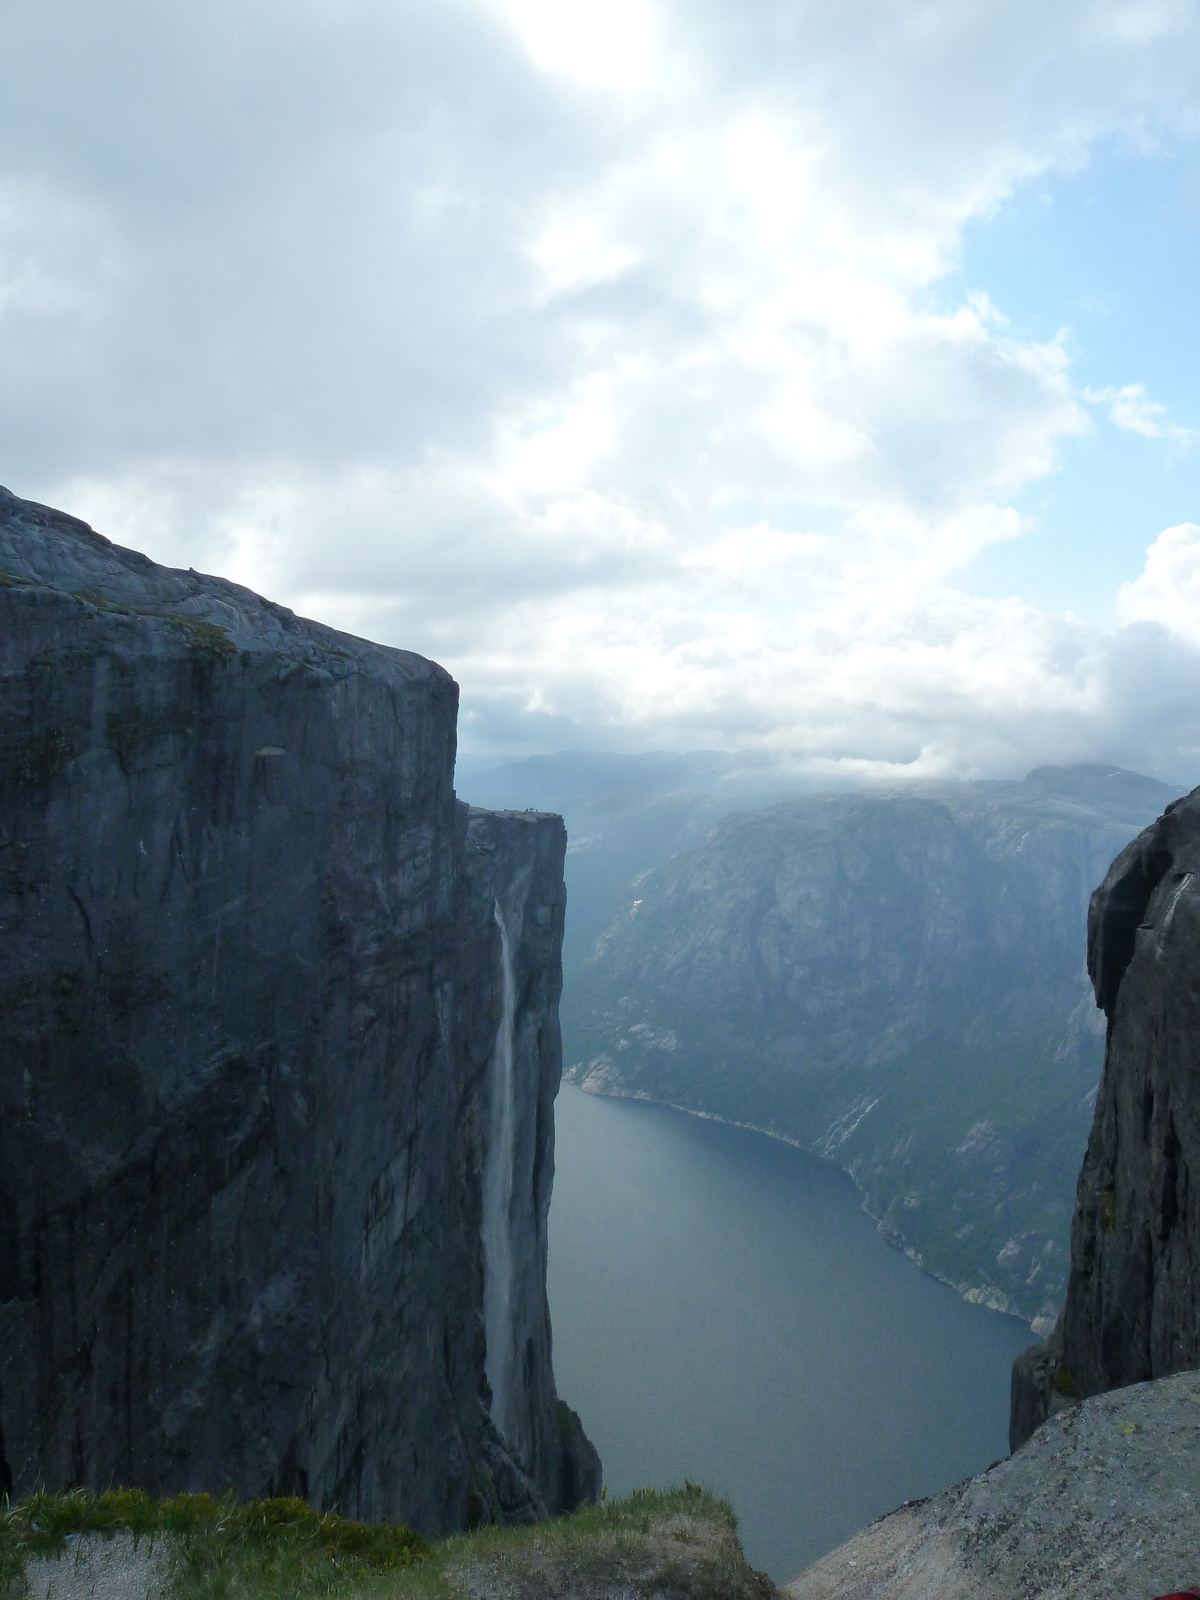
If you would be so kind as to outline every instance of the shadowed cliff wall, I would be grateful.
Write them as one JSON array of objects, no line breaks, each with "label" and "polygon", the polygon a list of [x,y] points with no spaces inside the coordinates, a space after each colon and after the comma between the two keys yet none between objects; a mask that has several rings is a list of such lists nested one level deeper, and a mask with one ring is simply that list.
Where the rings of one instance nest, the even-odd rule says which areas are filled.
[{"label": "shadowed cliff wall", "polygon": [[165,569],[103,540],[80,522],[0,492],[0,1478],[22,1493],[37,1483],[298,1493],[358,1517],[394,1516],[436,1534],[471,1520],[528,1516],[599,1488],[594,1453],[554,1394],[544,1282],[520,1308],[535,1355],[519,1367],[507,1444],[487,1419],[481,1220],[487,1084],[501,1013],[498,897],[512,903],[526,1048],[514,1108],[529,1177],[514,1185],[513,1234],[528,1263],[522,1295],[541,1263],[551,1176],[564,835],[557,817],[470,819],[452,792],[457,686],[437,665],[324,629],[225,581]]},{"label": "shadowed cliff wall", "polygon": [[1075,1399],[1200,1366],[1200,796],[1200,789],[1173,804],[1117,857],[1090,900],[1087,967],[1108,1022],[1105,1063],[1073,1220],[1070,1276],[1063,1313],[1048,1344],[1032,1348],[1014,1364],[1011,1442],[1014,1450],[1050,1412]]}]

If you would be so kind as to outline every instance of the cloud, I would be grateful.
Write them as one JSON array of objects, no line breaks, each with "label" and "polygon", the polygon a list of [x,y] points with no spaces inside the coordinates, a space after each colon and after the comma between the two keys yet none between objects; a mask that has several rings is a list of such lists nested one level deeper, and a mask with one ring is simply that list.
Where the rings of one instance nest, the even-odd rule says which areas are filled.
[{"label": "cloud", "polygon": [[1116,599],[1115,614],[1125,624],[1148,622],[1160,624],[1182,639],[1200,647],[1200,525],[1185,523],[1164,530],[1148,550],[1143,571],[1135,581],[1122,587]]},{"label": "cloud", "polygon": [[[1196,131],[1200,25],[1192,7],[1149,0],[962,1],[732,4],[729,0],[406,0],[276,0],[172,12],[143,1],[23,0],[0,13],[0,46],[10,67],[0,108],[0,476],[16,491],[54,500],[160,559],[224,572],[337,625],[439,656],[463,682],[465,735],[480,746],[600,743],[792,747],[818,762],[917,763],[930,770],[1005,770],[1061,752],[1150,755],[1150,733],[1121,709],[1135,660],[1187,677],[1191,634],[1139,592],[1124,635],[957,592],[957,574],[986,544],[1035,534],[1014,496],[1053,471],[1063,442],[1090,428],[1089,404],[1149,438],[1187,441],[1139,384],[1078,392],[1064,340],[1035,341],[1014,330],[982,285],[952,298],[945,286],[968,221],[994,213],[1034,173],[1079,168],[1097,140],[1116,134],[1148,150]],[[1174,727],[1162,751],[1191,748],[1190,712]]]},{"label": "cloud", "polygon": [[502,9],[516,27],[527,50],[537,64],[548,71],[562,72],[579,84],[630,91],[648,87],[653,80],[656,54],[655,17],[647,0],[606,0],[602,6],[591,0],[502,0]]},{"label": "cloud", "polygon": [[1151,440],[1167,440],[1178,446],[1188,446],[1198,437],[1194,431],[1174,423],[1168,418],[1166,407],[1149,399],[1143,384],[1133,383],[1116,388],[1094,389],[1084,388],[1082,397],[1091,404],[1107,406],[1110,421],[1117,427]]}]

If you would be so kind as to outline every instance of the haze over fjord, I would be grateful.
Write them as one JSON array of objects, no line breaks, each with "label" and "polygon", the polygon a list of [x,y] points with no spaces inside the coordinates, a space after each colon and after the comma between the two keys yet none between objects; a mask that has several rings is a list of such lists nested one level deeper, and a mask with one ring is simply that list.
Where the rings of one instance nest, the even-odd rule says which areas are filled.
[{"label": "haze over fjord", "polygon": [[1175,780],[1195,779],[1200,735],[1200,519],[1191,266],[1199,232],[1200,12],[1190,0],[1063,0],[1063,4],[788,0],[555,0],[217,2],[187,15],[138,1],[16,0],[0,9],[6,88],[0,110],[0,477],[17,492],[63,506],[156,559],[231,576],[333,625],[433,655],[463,684],[463,751],[478,758],[574,747],[787,751],[814,777],[1018,774],[1043,761],[1109,760]]}]

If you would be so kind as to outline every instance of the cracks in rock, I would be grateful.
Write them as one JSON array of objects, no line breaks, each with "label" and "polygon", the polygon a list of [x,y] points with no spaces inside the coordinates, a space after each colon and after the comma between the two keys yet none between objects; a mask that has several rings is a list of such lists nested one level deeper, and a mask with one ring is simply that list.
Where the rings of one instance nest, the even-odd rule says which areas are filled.
[{"label": "cracks in rock", "polygon": [[[1181,1148],[1172,1117],[1168,1124],[1163,1146],[1164,1167],[1161,1192],[1159,1234],[1160,1241],[1166,1241],[1177,1225],[1180,1213],[1179,1200],[1179,1185]],[[1186,1184],[1186,1168],[1184,1174]]]},{"label": "cracks in rock", "polygon": [[95,949],[91,919],[81,898],[74,888],[70,884],[66,885],[68,894],[79,913],[83,925],[89,959],[93,958]]}]

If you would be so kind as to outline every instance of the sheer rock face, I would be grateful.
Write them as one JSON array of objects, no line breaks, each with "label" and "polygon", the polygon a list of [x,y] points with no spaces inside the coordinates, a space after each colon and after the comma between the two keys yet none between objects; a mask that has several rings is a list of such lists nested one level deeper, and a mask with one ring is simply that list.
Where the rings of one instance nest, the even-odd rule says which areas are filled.
[{"label": "sheer rock face", "polygon": [[[395,1517],[435,1534],[481,1518],[528,1516],[598,1490],[598,1465],[572,1414],[555,1399],[544,1283],[545,1222],[552,1172],[565,833],[553,816],[470,816],[453,794],[457,686],[432,662],[335,633],[222,580],[160,568],[67,516],[0,494],[0,1489],[126,1483],[161,1491],[297,1492],[355,1517]],[[481,1219],[487,1085],[503,1008],[497,897],[507,904],[518,976],[514,1122],[519,1131],[510,1223],[521,1279],[522,1350],[508,1441],[487,1420]]]},{"label": "sheer rock face", "polygon": [[[514,1119],[509,1240],[512,1264],[506,1347],[489,1353],[489,1369],[499,1360],[508,1374],[510,1403],[498,1421],[548,1507],[568,1508],[599,1497],[602,1467],[577,1415],[555,1396],[547,1292],[547,1224],[554,1168],[554,1102],[561,1074],[561,1040],[558,1015],[565,894],[563,883],[565,833],[560,820],[531,812],[492,812],[470,807],[465,869],[474,911],[468,923],[481,947],[470,966],[486,970],[497,987],[503,981],[494,950],[502,921],[510,940],[515,1003],[511,1027],[513,1101],[524,1113]],[[490,1113],[496,1075],[492,1072],[483,1097],[484,1114]],[[496,1029],[492,1057],[501,1043]]]},{"label": "sheer rock face", "polygon": [[1174,804],[1119,855],[1090,901],[1088,964],[1097,999],[1109,1018],[1105,1062],[1088,1149],[1081,1174],[1072,1231],[1071,1269],[1064,1311],[1048,1344],[1030,1351],[1014,1366],[1011,1441],[1015,1449],[1049,1412],[1072,1399],[1200,1366],[1200,796],[1200,789]]}]

